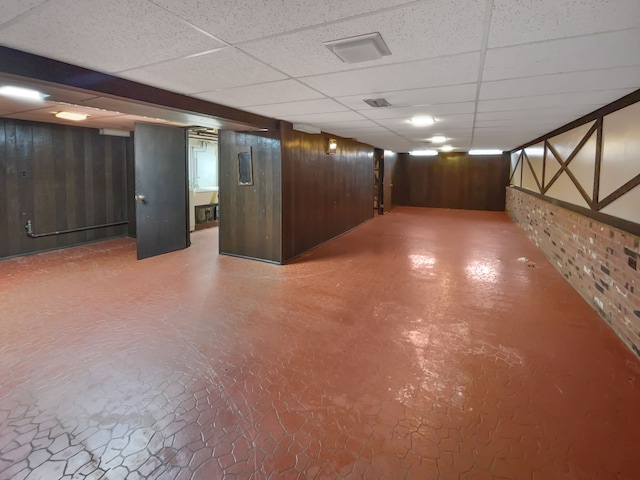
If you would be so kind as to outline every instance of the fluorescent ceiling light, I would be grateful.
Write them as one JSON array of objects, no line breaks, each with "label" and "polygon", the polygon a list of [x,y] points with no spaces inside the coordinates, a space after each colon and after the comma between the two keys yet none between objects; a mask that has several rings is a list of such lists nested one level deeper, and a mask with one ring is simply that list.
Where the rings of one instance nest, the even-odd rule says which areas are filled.
[{"label": "fluorescent ceiling light", "polygon": [[0,88],[0,95],[8,96],[10,97],[27,99],[36,100],[41,100],[49,96],[43,93],[36,90],[18,87],[12,86],[4,86]]},{"label": "fluorescent ceiling light", "polygon": [[437,143],[437,144],[446,142],[447,141],[447,137],[441,135],[438,135],[431,137],[430,140],[432,143]]},{"label": "fluorescent ceiling light", "polygon": [[418,127],[423,126],[429,126],[434,124],[435,123],[435,119],[431,116],[416,116],[412,118],[411,117],[410,121],[413,125]]},{"label": "fluorescent ceiling light", "polygon": [[54,113],[55,117],[67,120],[76,121],[81,121],[85,120],[89,116],[88,115],[80,113],[76,113],[72,112],[63,111],[61,112]]},{"label": "fluorescent ceiling light", "polygon": [[449,152],[453,151],[454,147],[450,145],[445,145],[441,147],[440,150],[444,152]]},{"label": "fluorescent ceiling light", "polygon": [[470,155],[495,155],[502,154],[502,151],[498,149],[472,149],[467,153]]},{"label": "fluorescent ceiling light", "polygon": [[426,150],[413,150],[408,153],[412,156],[435,156],[439,154],[436,150],[428,149]]},{"label": "fluorescent ceiling light", "polygon": [[384,56],[391,55],[391,52],[379,33],[374,33],[326,42],[323,44],[345,63],[357,63],[379,59]]}]

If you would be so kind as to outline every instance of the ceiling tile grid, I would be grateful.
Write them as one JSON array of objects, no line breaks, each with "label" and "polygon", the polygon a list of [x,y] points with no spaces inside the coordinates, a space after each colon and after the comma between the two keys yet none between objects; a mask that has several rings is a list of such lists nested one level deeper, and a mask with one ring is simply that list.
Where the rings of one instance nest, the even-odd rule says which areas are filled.
[{"label": "ceiling tile grid", "polygon": [[[448,0],[434,0],[434,1],[414,3],[398,9],[336,23],[329,24],[272,38],[262,39],[240,45],[239,48],[294,77],[301,77],[362,68],[364,66],[392,64],[469,52],[479,50],[482,33],[482,24],[476,20],[484,11],[484,0],[459,0],[455,3]],[[353,65],[343,63],[325,47],[324,42],[366,34],[379,31],[393,54],[379,60]]]},{"label": "ceiling tile grid", "polygon": [[[514,148],[640,88],[640,2],[636,0],[334,0],[233,1],[209,0],[4,0],[0,14],[0,44],[198,98],[297,123],[309,123],[330,133],[363,139],[380,148],[409,150],[422,145],[433,133],[447,136],[455,148]],[[379,31],[392,53],[380,59],[356,64],[342,63],[323,42]],[[64,96],[61,89],[46,100],[91,105],[133,115],[139,114],[142,107],[104,98]],[[28,114],[35,119],[51,121],[47,108],[39,109],[0,98],[0,116]],[[145,106],[158,119],[218,124],[216,119]],[[434,115],[437,124],[419,130],[408,122],[411,115]],[[363,102],[368,98],[385,98],[392,107],[375,109]]]},{"label": "ceiling tile grid", "polygon": [[111,0],[51,0],[23,17],[20,21],[0,26],[0,44],[44,56],[104,72],[110,73],[213,49],[226,45],[197,29],[157,6],[147,1]]},{"label": "ceiling tile grid", "polygon": [[326,96],[294,79],[282,80],[236,87],[224,88],[201,93],[195,94],[193,96],[216,103],[222,103],[234,107],[240,108],[249,106],[266,105],[318,99]]},{"label": "ceiling tile grid", "polygon": [[492,18],[488,46],[492,48],[551,40],[633,28],[640,26],[640,3],[636,0],[603,0],[599,1],[581,0],[493,0]]},{"label": "ceiling tile grid", "polygon": [[210,91],[216,89],[244,86],[287,79],[285,75],[233,47],[228,47],[200,55],[191,56],[137,69],[129,70],[119,75],[125,78],[180,93],[191,94]]},{"label": "ceiling tile grid", "polygon": [[369,14],[381,10],[389,10],[399,5],[421,3],[414,0],[361,0],[357,1],[327,0],[320,2],[312,0],[279,1],[275,2],[248,0],[235,0],[231,2],[219,0],[210,0],[206,2],[199,0],[151,0],[156,4],[209,32],[215,32],[215,35],[231,44],[272,36],[292,31]]},{"label": "ceiling tile grid", "polygon": [[2,5],[2,10],[0,13],[0,26],[33,9],[45,3],[48,0],[3,0]]}]

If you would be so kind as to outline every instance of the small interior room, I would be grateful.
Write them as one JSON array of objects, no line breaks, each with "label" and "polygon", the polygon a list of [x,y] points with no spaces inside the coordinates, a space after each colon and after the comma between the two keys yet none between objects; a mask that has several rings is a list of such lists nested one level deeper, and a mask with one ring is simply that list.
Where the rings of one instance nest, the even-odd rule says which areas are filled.
[{"label": "small interior room", "polygon": [[190,232],[198,229],[214,227],[218,225],[219,213],[219,204],[218,200],[219,184],[218,176],[219,168],[219,156],[218,133],[217,129],[197,127],[188,128],[188,163],[189,171],[188,175],[189,187],[189,218]]}]

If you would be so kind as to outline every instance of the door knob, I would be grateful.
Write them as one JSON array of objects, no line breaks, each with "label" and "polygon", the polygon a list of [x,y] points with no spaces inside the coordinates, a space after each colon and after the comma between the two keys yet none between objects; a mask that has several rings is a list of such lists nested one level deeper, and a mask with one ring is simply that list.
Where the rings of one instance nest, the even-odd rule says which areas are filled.
[{"label": "door knob", "polygon": [[145,195],[140,194],[136,194],[138,195],[135,195],[135,199],[140,201],[144,203],[146,199]]}]

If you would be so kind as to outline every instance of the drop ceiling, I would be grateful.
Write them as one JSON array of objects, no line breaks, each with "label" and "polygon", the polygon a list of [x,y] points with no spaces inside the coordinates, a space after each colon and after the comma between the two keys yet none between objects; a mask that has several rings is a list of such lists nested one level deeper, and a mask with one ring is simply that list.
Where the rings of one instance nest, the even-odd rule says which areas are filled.
[{"label": "drop ceiling", "polygon": [[[236,1],[166,0],[3,0],[0,16],[0,45],[28,52],[269,117],[311,125],[336,135],[354,138],[374,146],[402,152],[422,147],[433,134],[445,135],[457,150],[476,148],[512,149],[640,88],[640,2],[636,0],[357,0]],[[206,117],[129,107],[126,101],[117,105],[86,92],[67,98],[62,90],[48,99],[52,104],[29,110],[1,98],[0,115],[36,120],[62,101],[109,111],[93,111],[92,125],[129,129],[137,114],[174,124],[206,123]],[[325,42],[379,31],[392,54],[381,59],[354,64],[343,63],[325,46]],[[407,122],[412,115],[431,115],[437,120],[433,126],[417,128]],[[374,108],[363,101],[370,98],[385,98],[392,107]]]}]

